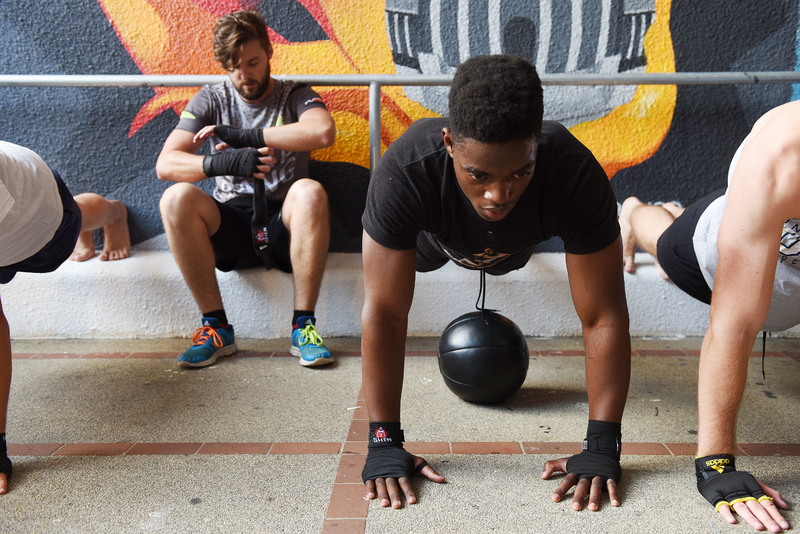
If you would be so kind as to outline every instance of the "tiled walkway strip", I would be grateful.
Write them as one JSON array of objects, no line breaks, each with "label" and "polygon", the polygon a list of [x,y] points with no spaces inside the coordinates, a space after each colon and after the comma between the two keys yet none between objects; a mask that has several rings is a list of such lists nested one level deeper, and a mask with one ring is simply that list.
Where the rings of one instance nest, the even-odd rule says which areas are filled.
[{"label": "tiled walkway strip", "polygon": [[[236,443],[104,443],[8,444],[8,455],[13,456],[36,456],[65,455],[94,456],[98,455],[197,454],[341,454],[340,460],[322,530],[323,534],[345,533],[356,534],[365,532],[370,503],[364,499],[364,486],[361,480],[361,472],[367,450],[368,417],[364,397],[360,393],[345,442],[263,443],[256,442]],[[406,450],[419,455],[472,454],[554,454],[559,455],[574,454],[580,451],[580,444],[570,442],[406,442]],[[638,443],[624,442],[622,454],[639,455],[695,455],[695,443]],[[14,354],[13,359],[128,358],[174,358],[174,352],[151,353],[28,353]],[[784,443],[739,443],[739,454],[754,456],[800,456],[800,444]],[[699,356],[699,351],[667,350],[633,350],[633,356]],[[583,356],[583,351],[568,350],[531,351],[531,357],[568,356]],[[285,357],[290,353],[241,351],[232,357]],[[767,352],[766,357],[788,357],[800,362],[800,352]],[[408,352],[407,356],[435,356],[435,351]],[[361,356],[357,352],[336,356]],[[754,353],[753,357],[761,358],[761,353]]]}]

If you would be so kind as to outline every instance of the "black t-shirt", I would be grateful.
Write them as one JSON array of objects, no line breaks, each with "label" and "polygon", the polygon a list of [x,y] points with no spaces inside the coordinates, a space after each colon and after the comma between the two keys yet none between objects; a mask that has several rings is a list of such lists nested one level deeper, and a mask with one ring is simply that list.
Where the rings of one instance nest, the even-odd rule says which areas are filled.
[{"label": "black t-shirt", "polygon": [[567,253],[584,254],[596,252],[611,244],[619,235],[616,200],[605,172],[589,150],[559,123],[545,120],[538,147],[534,174],[531,182],[511,212],[502,221],[490,222],[481,218],[462,191],[456,179],[453,163],[444,145],[441,130],[450,123],[447,118],[419,119],[389,147],[377,165],[370,182],[362,225],[370,237],[387,248],[401,250],[414,249],[419,232],[428,232],[446,249],[451,258],[455,254],[486,266],[487,251],[500,260],[508,255],[523,252],[554,236],[562,238]]}]

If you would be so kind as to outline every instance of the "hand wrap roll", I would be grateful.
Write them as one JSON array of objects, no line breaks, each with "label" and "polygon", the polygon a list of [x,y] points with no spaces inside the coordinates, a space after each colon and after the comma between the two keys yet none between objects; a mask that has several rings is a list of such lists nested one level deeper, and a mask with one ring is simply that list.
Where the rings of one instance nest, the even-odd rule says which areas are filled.
[{"label": "hand wrap roll", "polygon": [[265,147],[263,132],[263,128],[252,128],[246,129],[223,125],[219,125],[214,127],[214,135],[219,139],[226,143],[233,148],[245,148],[247,147],[256,148]]},{"label": "hand wrap roll", "polygon": [[227,150],[217,154],[205,156],[203,160],[203,171],[208,177],[228,175],[247,177],[251,177],[260,170],[258,169],[260,153],[256,149],[248,148],[237,148],[239,149]]}]

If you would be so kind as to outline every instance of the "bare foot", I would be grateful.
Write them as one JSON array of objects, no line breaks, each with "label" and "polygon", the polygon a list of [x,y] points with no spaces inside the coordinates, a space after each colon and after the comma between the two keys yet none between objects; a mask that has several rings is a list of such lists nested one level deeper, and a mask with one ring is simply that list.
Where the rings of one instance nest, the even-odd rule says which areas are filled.
[{"label": "bare foot", "polygon": [[632,230],[631,219],[631,214],[634,209],[644,204],[636,197],[628,197],[622,204],[620,211],[619,220],[621,235],[623,246],[623,259],[625,272],[634,273],[636,268],[634,258],[637,246],[637,242]]},{"label": "bare foot", "polygon": [[81,262],[91,259],[95,255],[95,251],[92,231],[85,231],[80,233],[79,237],[73,252],[69,258],[69,260]]},{"label": "bare foot", "polygon": [[111,261],[123,259],[129,257],[130,247],[130,238],[127,217],[127,210],[122,202],[114,200],[110,200],[114,214],[110,222],[103,227],[104,233],[104,246],[99,258],[102,261]]}]

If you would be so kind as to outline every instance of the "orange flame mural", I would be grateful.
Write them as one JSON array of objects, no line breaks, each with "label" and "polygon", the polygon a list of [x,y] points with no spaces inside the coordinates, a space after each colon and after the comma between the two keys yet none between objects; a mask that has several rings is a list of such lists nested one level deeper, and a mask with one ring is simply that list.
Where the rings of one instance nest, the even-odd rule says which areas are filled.
[{"label": "orange flame mural", "polygon": [[[224,74],[213,55],[212,29],[217,17],[236,10],[255,8],[259,2],[243,0],[97,0],[120,40],[143,74]],[[396,74],[391,47],[384,26],[384,3],[373,0],[296,0],[313,19],[327,39],[307,42],[292,42],[272,27],[267,27],[275,50],[271,70],[276,74]],[[645,160],[658,149],[671,124],[676,92],[675,86],[640,86],[631,102],[615,109],[605,117],[576,125],[572,130],[597,156],[610,177],[620,170]],[[368,126],[368,88],[320,87],[319,92],[337,123],[337,141],[333,147],[313,152],[316,160],[347,162],[369,167]],[[381,99],[381,136],[382,150],[401,135],[415,119],[437,115],[406,96],[402,87],[383,87]],[[674,59],[669,31],[670,0],[656,0],[656,20],[648,31],[645,46],[649,72],[674,72]],[[131,122],[129,136],[133,136],[153,118],[171,108],[178,116],[199,88],[154,88],[155,94],[139,111]]]}]

